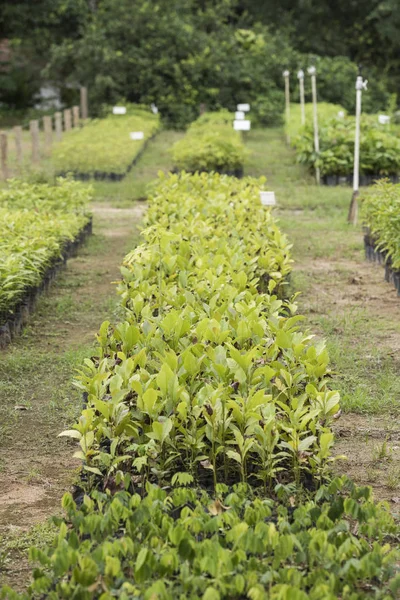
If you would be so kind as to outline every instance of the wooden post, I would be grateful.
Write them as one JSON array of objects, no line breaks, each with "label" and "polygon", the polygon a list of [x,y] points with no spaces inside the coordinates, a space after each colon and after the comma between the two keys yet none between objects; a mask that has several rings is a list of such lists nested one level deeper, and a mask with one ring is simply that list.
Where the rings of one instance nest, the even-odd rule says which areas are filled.
[{"label": "wooden post", "polygon": [[56,141],[60,142],[62,139],[62,113],[60,112],[56,112],[55,115],[55,127]]},{"label": "wooden post", "polygon": [[1,132],[0,135],[0,140],[1,162],[1,166],[2,178],[5,180],[9,179],[8,178],[8,169],[7,160],[8,142],[7,135],[5,132]]},{"label": "wooden post", "polygon": [[73,106],[72,110],[73,112],[73,126],[74,128],[78,128],[80,123],[80,117],[79,113],[80,111],[79,106]]},{"label": "wooden post", "polygon": [[88,105],[87,88],[85,87],[81,87],[80,90],[80,101],[81,119],[85,121],[88,117]]},{"label": "wooden post", "polygon": [[51,152],[52,140],[52,117],[50,116],[44,116],[43,119],[45,138],[45,148],[46,154],[50,154]]},{"label": "wooden post", "polygon": [[64,130],[67,131],[71,130],[72,123],[71,122],[71,109],[65,109],[64,112]]},{"label": "wooden post", "polygon": [[19,167],[21,167],[22,163],[22,159],[23,155],[22,150],[22,127],[20,126],[15,126],[14,129],[15,138],[16,154],[16,159]]},{"label": "wooden post", "polygon": [[33,120],[31,121],[30,122],[30,129],[32,140],[32,162],[35,163],[39,162],[39,124],[38,120]]}]

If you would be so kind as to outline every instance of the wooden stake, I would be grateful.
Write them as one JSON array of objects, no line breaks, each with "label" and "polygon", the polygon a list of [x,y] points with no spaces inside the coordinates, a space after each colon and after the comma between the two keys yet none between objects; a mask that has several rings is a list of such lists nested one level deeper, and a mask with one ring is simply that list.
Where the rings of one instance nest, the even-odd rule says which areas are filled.
[{"label": "wooden stake", "polygon": [[71,130],[72,125],[71,114],[71,109],[65,109],[64,112],[64,130],[67,131]]},{"label": "wooden stake", "polygon": [[80,124],[80,111],[79,106],[73,106],[72,110],[73,112],[73,126],[74,128],[78,128]]},{"label": "wooden stake", "polygon": [[59,142],[62,140],[62,113],[60,112],[56,112],[55,115],[55,127],[56,141]]},{"label": "wooden stake", "polygon": [[80,90],[80,100],[81,116],[82,120],[86,120],[88,117],[88,103],[87,88],[85,87],[81,87]]},{"label": "wooden stake", "polygon": [[14,129],[15,139],[16,153],[16,157],[19,168],[20,166],[21,168],[23,155],[22,150],[22,127],[20,126],[15,126]]},{"label": "wooden stake", "polygon": [[44,128],[45,136],[45,151],[47,155],[51,153],[52,139],[53,128],[52,127],[52,117],[50,116],[44,116],[43,119]]},{"label": "wooden stake", "polygon": [[39,162],[39,124],[38,120],[33,120],[31,121],[30,122],[30,129],[32,141],[32,162],[35,163]]},{"label": "wooden stake", "polygon": [[8,166],[7,162],[8,154],[8,143],[7,134],[1,131],[0,136],[0,141],[1,161],[1,165],[2,179],[7,180],[9,175],[8,174]]}]

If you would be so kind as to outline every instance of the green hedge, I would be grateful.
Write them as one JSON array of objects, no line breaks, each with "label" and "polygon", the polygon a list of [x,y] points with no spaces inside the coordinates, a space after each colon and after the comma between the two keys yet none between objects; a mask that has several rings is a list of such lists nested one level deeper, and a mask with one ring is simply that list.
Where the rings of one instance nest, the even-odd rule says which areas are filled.
[{"label": "green hedge", "polygon": [[243,143],[241,134],[233,129],[233,115],[227,111],[206,113],[190,125],[184,138],[176,143],[172,149],[172,153],[174,164],[177,169],[190,172],[201,171],[237,174],[242,171],[247,153]]},{"label": "green hedge", "polygon": [[[158,115],[154,115],[146,109],[132,105],[127,105],[127,115],[115,115],[111,114],[106,118],[93,120],[86,124],[83,128],[70,131],[54,149],[52,160],[57,172],[64,173],[69,172],[92,175],[96,173],[124,175],[146,142],[160,128],[160,120]],[[135,131],[144,131],[144,140],[130,140],[130,133]]]},{"label": "green hedge", "polygon": [[89,221],[88,204],[91,198],[91,190],[81,184],[68,180],[59,179],[55,186],[44,184],[31,185],[20,181],[11,181],[8,188],[0,191],[0,325],[7,320],[27,293],[41,284],[45,272],[61,257],[61,253],[66,243],[73,240]]}]

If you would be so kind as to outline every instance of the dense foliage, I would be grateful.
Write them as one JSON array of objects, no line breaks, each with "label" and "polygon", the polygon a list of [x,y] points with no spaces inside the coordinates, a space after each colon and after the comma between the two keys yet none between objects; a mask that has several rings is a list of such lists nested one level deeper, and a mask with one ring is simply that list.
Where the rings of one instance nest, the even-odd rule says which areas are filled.
[{"label": "dense foliage", "polygon": [[[304,127],[295,126],[300,123],[300,105],[291,105],[291,117],[287,130],[293,134],[297,129],[297,135],[292,138],[292,143],[296,146],[297,160],[312,169],[319,165],[322,176],[349,176],[353,174],[355,127],[355,118],[346,114],[343,107],[326,104],[318,105],[320,150],[318,157],[314,149],[314,136],[311,110],[311,105],[307,105],[307,121]],[[400,172],[400,138],[397,126],[383,125],[379,124],[377,115],[363,115],[361,121],[360,152],[360,174],[366,176],[361,183],[369,183],[375,177],[384,175],[396,177]]]},{"label": "dense foliage", "polygon": [[[159,117],[144,108],[128,105],[126,115],[120,115],[110,114],[111,108],[106,118],[93,120],[80,129],[74,129],[64,136],[63,141],[55,146],[52,156],[52,161],[58,173],[81,173],[92,175],[99,173],[108,175],[115,174],[125,174],[129,167],[150,137],[159,129]],[[144,132],[144,139],[138,140],[133,140],[129,137],[131,132]]]},{"label": "dense foliage", "polygon": [[11,181],[8,188],[0,191],[0,325],[7,320],[27,293],[39,286],[45,273],[61,256],[63,248],[67,242],[73,240],[88,222],[88,203],[91,197],[90,190],[75,182],[60,179],[55,186],[43,184],[31,185],[18,181]]},{"label": "dense foliage", "polygon": [[47,550],[31,550],[31,557],[41,566],[34,571],[34,581],[28,594],[18,594],[5,587],[1,597],[13,600],[37,597],[53,600],[78,598],[84,600],[100,599],[187,600],[338,600],[391,599],[399,587],[400,581],[393,578],[396,555],[388,543],[396,540],[396,527],[387,508],[372,503],[369,488],[357,488],[342,477],[319,490],[315,498],[300,505],[255,497],[250,487],[240,484],[231,489],[219,485],[218,500],[193,488],[162,489],[149,485],[145,496],[118,491],[115,495],[95,492],[91,499],[87,496],[79,509],[69,494],[64,497],[63,505],[67,513],[66,521],[61,520],[59,534]]},{"label": "dense foliage", "polygon": [[[86,495],[81,495],[77,504],[69,493],[62,500],[67,517],[56,520],[60,531],[48,549],[31,549],[31,557],[37,564],[32,585],[24,595],[3,587],[2,597],[12,600],[40,597],[91,600],[131,599],[249,600],[333,600],[392,599],[400,583],[395,574],[397,528],[386,506],[373,504],[369,488],[357,488],[344,477],[325,484],[333,436],[328,425],[338,407],[338,395],[327,388],[327,356],[322,344],[312,345],[309,336],[300,333],[293,303],[278,298],[290,269],[289,247],[268,209],[261,206],[258,195],[262,181],[204,174],[162,177],[152,194],[144,243],[125,258],[119,290],[127,320],[112,328],[107,321],[99,330],[97,356],[86,360],[77,384],[84,392],[87,405],[74,429],[63,433],[79,440],[80,448],[76,455],[84,461]],[[310,495],[305,486],[315,489]]]},{"label": "dense foliage", "polygon": [[86,361],[78,384],[87,397],[87,407],[72,433],[80,442],[84,468],[107,482],[113,481],[118,471],[131,474],[142,487],[148,481],[162,484],[182,474],[188,479],[211,489],[219,483],[248,482],[269,490],[277,481],[309,484],[311,474],[321,481],[331,460],[330,449],[334,440],[328,424],[339,409],[339,395],[328,388],[328,356],[323,344],[312,345],[310,336],[299,331],[295,307],[291,302],[280,300],[290,268],[289,245],[268,210],[261,206],[258,194],[261,182],[205,174],[192,176],[185,174],[161,180],[152,197],[144,243],[127,256],[122,269],[123,279],[119,289],[127,320],[114,327],[105,321],[100,330],[98,349],[93,358]]},{"label": "dense foliage", "polygon": [[[0,18],[13,46],[12,60],[0,72],[0,100],[14,108],[28,102],[29,90],[38,88],[38,71],[42,70],[42,81],[52,81],[62,88],[64,100],[70,105],[79,101],[79,85],[86,84],[89,89],[91,113],[99,115],[102,104],[116,103],[123,97],[134,103],[157,103],[165,124],[182,127],[198,117],[200,104],[205,103],[210,111],[225,108],[233,111],[238,102],[251,102],[255,121],[265,125],[280,123],[284,101],[282,71],[288,67],[294,75],[300,66],[306,68],[314,59],[318,68],[318,91],[321,100],[343,104],[350,112],[355,106],[354,84],[357,68],[346,48],[333,53],[327,37],[322,36],[314,48],[306,41],[321,36],[321,31],[342,31],[336,24],[352,9],[343,6],[334,20],[326,18],[325,11],[331,11],[326,2],[318,5],[313,1],[302,5],[300,19],[298,14],[300,3],[263,4],[261,8],[249,0],[182,0],[149,2],[145,0],[53,0],[38,0],[26,10],[26,0],[2,3]],[[385,77],[388,70],[397,76],[395,63],[370,71],[374,63],[372,56],[366,75],[370,81],[370,89],[365,98],[364,108],[369,111],[382,110],[389,101],[388,87],[397,92],[395,80]],[[351,18],[345,25],[351,28],[351,40],[359,40],[363,37]],[[292,100],[298,100],[297,78],[291,78]],[[319,19],[323,20],[323,26],[315,30],[310,38],[309,25]],[[390,34],[391,44],[398,45],[397,40],[392,29]],[[319,54],[315,59],[310,58],[309,51]],[[306,95],[310,98],[310,86],[306,84]],[[384,35],[382,30],[375,41]],[[310,20],[303,18],[308,13]]]},{"label": "dense foliage", "polygon": [[229,173],[233,174],[242,171],[246,155],[246,150],[243,143],[241,134],[233,129],[233,123],[234,115],[226,111],[218,111],[204,114],[191,124],[184,138],[176,143],[172,149],[173,160],[176,168],[190,172],[201,171],[215,171],[221,173]]},{"label": "dense foliage", "polygon": [[376,183],[372,189],[362,195],[361,202],[363,223],[367,227],[369,240],[374,247],[385,255],[385,259],[390,265],[394,271],[400,271],[400,185],[393,185],[384,180]]}]

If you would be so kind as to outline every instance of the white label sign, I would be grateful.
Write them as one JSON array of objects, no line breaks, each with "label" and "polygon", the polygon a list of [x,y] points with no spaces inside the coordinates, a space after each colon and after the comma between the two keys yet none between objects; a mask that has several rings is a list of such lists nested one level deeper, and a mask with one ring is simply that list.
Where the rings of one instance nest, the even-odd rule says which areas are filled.
[{"label": "white label sign", "polygon": [[130,139],[133,140],[140,140],[144,139],[144,132],[140,131],[136,132],[131,132],[130,135]]},{"label": "white label sign", "polygon": [[158,114],[158,108],[153,102],[151,105],[151,109],[153,113],[154,114]]},{"label": "white label sign", "polygon": [[275,194],[273,191],[260,191],[260,196],[261,204],[265,206],[274,206],[276,205],[276,201]]},{"label": "white label sign", "polygon": [[246,112],[250,111],[250,104],[238,104],[237,106],[237,110]]},{"label": "white label sign", "polygon": [[251,121],[247,120],[235,120],[234,123],[234,129],[238,131],[249,131],[251,128]]},{"label": "white label sign", "polygon": [[385,125],[390,123],[390,116],[381,114],[378,117],[378,119],[379,123]]},{"label": "white label sign", "polygon": [[114,106],[113,109],[113,114],[118,115],[122,115],[126,114],[127,110],[126,107],[120,106]]},{"label": "white label sign", "polygon": [[246,119],[245,118],[245,112],[243,111],[236,111],[235,114],[235,119],[240,120]]}]

